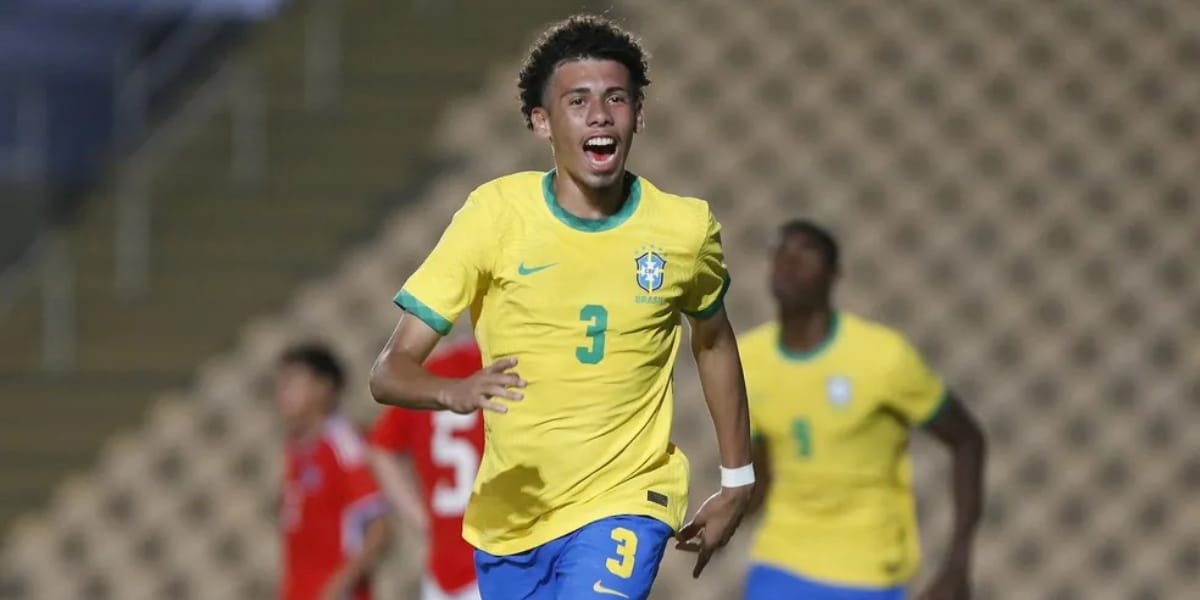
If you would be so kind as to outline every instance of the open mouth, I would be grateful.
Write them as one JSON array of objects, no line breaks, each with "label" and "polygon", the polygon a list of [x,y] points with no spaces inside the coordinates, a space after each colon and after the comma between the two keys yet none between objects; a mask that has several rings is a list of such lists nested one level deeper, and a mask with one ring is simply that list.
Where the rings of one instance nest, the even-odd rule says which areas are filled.
[{"label": "open mouth", "polygon": [[584,143],[584,151],[590,162],[597,167],[605,167],[610,166],[617,153],[617,142],[615,138],[610,136],[596,136],[587,139]]}]

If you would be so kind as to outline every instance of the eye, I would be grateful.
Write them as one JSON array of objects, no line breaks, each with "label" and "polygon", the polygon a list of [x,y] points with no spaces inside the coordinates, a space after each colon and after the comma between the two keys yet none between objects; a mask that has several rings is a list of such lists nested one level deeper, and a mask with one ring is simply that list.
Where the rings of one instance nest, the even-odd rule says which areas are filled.
[{"label": "eye", "polygon": [[584,98],[576,96],[578,97],[573,97],[568,100],[569,106],[582,106],[584,103]]},{"label": "eye", "polygon": [[610,103],[619,104],[623,104],[627,102],[627,98],[623,95],[617,94],[609,97],[608,99]]}]

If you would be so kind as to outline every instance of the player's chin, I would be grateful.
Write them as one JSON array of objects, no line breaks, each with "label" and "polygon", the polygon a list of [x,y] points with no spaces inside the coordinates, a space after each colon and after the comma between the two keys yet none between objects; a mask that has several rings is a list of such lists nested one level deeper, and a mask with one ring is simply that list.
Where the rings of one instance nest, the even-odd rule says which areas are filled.
[{"label": "player's chin", "polygon": [[584,156],[584,171],[589,186],[595,189],[606,188],[621,182],[624,171],[624,161],[618,156],[614,156],[610,159],[605,161],[594,161]]}]

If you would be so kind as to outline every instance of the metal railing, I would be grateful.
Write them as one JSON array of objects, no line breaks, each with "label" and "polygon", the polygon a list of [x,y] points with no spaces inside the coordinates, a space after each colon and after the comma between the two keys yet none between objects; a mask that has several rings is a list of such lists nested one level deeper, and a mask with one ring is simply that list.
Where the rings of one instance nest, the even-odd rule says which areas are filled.
[{"label": "metal railing", "polygon": [[[267,164],[265,110],[265,91],[256,69],[248,62],[229,63],[203,82],[182,107],[162,120],[148,135],[151,98],[162,85],[177,77],[188,64],[189,56],[219,35],[219,27],[207,17],[198,14],[182,23],[152,54],[137,61],[129,60],[117,79],[115,113],[117,148],[132,151],[119,169],[116,202],[114,292],[122,299],[133,299],[148,294],[151,253],[151,219],[154,181],[163,163],[170,159],[191,136],[227,108],[232,116],[231,178],[236,182],[251,182],[264,176]],[[41,287],[43,370],[63,373],[74,368],[76,340],[75,269],[64,233],[52,228],[41,235],[19,261],[0,275],[0,319],[32,285]],[[340,88],[340,24],[341,0],[312,0],[305,16],[304,98],[310,110],[335,104]],[[45,98],[23,109],[37,112],[27,121],[42,128],[37,142],[12,155],[27,169],[42,166],[45,155]]]},{"label": "metal railing", "polygon": [[45,175],[46,169],[45,163],[48,145],[48,127],[46,110],[45,83],[24,78],[16,86],[19,90],[16,107],[16,144],[6,148],[0,147],[0,172],[9,173],[19,182],[27,184],[40,184]]},{"label": "metal railing", "polygon": [[223,68],[201,86],[186,104],[152,134],[124,163],[118,186],[116,214],[114,287],[121,298],[132,299],[147,294],[149,287],[151,229],[150,223],[153,204],[153,181],[163,162],[173,156],[186,140],[227,106],[232,112],[232,146],[231,177],[236,181],[249,182],[261,177],[265,169],[265,127],[263,94],[253,68],[246,64],[232,64]]},{"label": "metal railing", "polygon": [[[63,235],[57,224],[52,224],[35,238],[26,251],[7,268],[0,271],[0,318],[6,317],[28,286],[41,282],[43,315],[42,366],[49,372],[63,372],[73,367],[74,335],[62,333],[64,329],[74,329],[74,279]],[[20,185],[40,193],[46,180],[49,137],[45,82],[26,79],[16,86],[19,90],[16,108],[16,143],[9,148],[0,148],[0,170]]]},{"label": "metal railing", "polygon": [[188,66],[188,61],[207,44],[216,40],[221,31],[221,26],[218,21],[193,13],[149,56],[138,57],[139,50],[136,43],[127,48],[122,61],[123,67],[116,70],[114,113],[114,128],[117,138],[116,148],[126,150],[140,143],[147,130],[151,100],[154,94],[168,84]]}]

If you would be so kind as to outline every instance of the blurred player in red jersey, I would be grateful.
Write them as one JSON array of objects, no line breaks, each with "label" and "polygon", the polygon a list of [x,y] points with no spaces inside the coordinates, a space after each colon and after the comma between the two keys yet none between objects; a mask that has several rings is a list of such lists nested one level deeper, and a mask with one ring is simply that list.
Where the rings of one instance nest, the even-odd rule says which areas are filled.
[{"label": "blurred player in red jersey", "polygon": [[286,430],[286,459],[281,516],[283,535],[283,571],[280,593],[281,600],[367,600],[371,599],[369,577],[390,538],[385,503],[371,474],[366,442],[353,424],[338,412],[338,398],[344,383],[344,372],[332,353],[317,344],[294,347],[282,356],[277,373],[276,399]]},{"label": "blurred player in red jersey", "polygon": [[[474,565],[474,549],[462,537],[462,517],[471,494],[483,447],[483,421],[478,412],[459,414],[448,411],[416,411],[390,407],[380,417],[371,435],[372,457],[377,476],[395,512],[414,529],[425,533],[428,548],[421,600],[474,600],[479,598]],[[464,378],[482,369],[481,353],[474,340],[468,339],[447,346],[429,359],[426,366],[434,375],[451,378]]]}]

